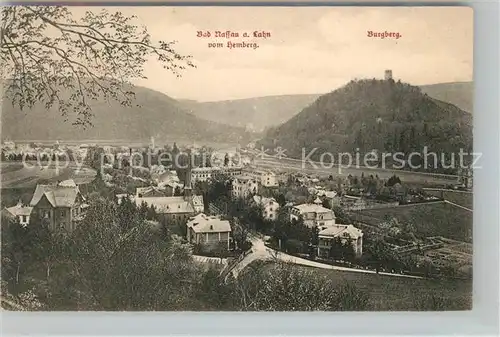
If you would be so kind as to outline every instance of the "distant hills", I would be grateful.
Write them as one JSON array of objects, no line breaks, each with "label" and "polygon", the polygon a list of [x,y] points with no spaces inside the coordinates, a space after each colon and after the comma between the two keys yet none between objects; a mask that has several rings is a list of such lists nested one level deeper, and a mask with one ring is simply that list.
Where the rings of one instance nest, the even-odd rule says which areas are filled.
[{"label": "distant hills", "polygon": [[[114,101],[109,102],[99,101],[92,102],[93,112],[95,116],[93,120],[94,127],[84,129],[72,125],[71,121],[65,122],[58,109],[54,107],[48,110],[41,104],[36,106],[31,110],[21,111],[16,107],[4,100],[1,113],[2,137],[17,140],[32,140],[43,141],[48,140],[77,141],[110,140],[148,141],[153,135],[157,140],[183,138],[191,141],[222,142],[226,143],[239,142],[244,143],[253,137],[242,128],[232,127],[214,122],[203,120],[189,113],[174,99],[162,93],[146,88],[137,86],[132,89],[137,94],[132,107],[125,107]],[[66,95],[63,90],[62,96]]]},{"label": "distant hills", "polygon": [[317,156],[326,151],[333,153],[352,152],[358,147],[362,153],[375,149],[380,151],[409,153],[413,150],[421,151],[425,145],[430,151],[445,152],[458,152],[461,147],[466,151],[472,148],[472,115],[451,104],[430,97],[421,88],[400,82],[371,79],[350,82],[346,85],[330,93],[323,95],[285,123],[269,130],[259,144],[267,148],[284,147],[290,157],[301,157],[303,147],[308,153],[311,149],[318,148]]},{"label": "distant hills", "polygon": [[458,107],[463,110],[471,113],[473,112],[474,92],[474,87],[473,82],[453,82],[449,83],[441,83],[437,84],[420,86],[423,92],[434,98],[450,103]]},{"label": "distant hills", "polygon": [[319,95],[315,94],[291,95],[271,96],[212,102],[200,102],[189,100],[181,101],[181,105],[197,117],[230,125],[252,129],[259,132],[270,126],[275,126],[285,122],[306,106],[312,103]]},{"label": "distant hills", "polygon": [[[233,100],[210,102],[199,102],[191,100],[186,100],[180,101],[181,105],[197,117],[234,126],[243,127],[250,127],[258,131],[264,130],[265,128],[277,126],[285,122],[297,114],[303,109],[315,101],[321,94],[268,96]],[[473,82],[454,82],[450,83],[443,83],[421,86],[423,92],[434,98],[453,104],[465,111],[472,113],[473,107]]]},{"label": "distant hills", "polygon": [[[40,104],[30,111],[21,111],[4,100],[1,113],[2,137],[18,140],[71,140],[80,141],[103,140],[114,140],[147,141],[153,135],[157,140],[183,138],[191,141],[204,142],[244,143],[258,136],[257,132],[285,123],[304,109],[311,106],[321,95],[314,94],[272,96],[213,102],[199,102],[192,100],[176,100],[164,94],[148,88],[136,86],[133,89],[137,96],[133,107],[123,107],[117,102],[108,103],[96,101],[93,107],[95,127],[84,130],[80,128],[72,126],[70,122],[64,122],[57,108],[47,109]],[[473,82],[456,82],[422,86],[422,92],[445,102],[451,103],[468,112],[472,112],[473,102]]]}]

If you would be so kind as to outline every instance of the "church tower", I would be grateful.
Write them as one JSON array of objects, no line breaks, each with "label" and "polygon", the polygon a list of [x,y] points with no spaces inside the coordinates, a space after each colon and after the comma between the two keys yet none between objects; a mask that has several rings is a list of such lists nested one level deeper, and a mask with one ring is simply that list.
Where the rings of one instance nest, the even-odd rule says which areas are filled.
[{"label": "church tower", "polygon": [[192,169],[191,156],[189,156],[188,161],[188,166],[186,174],[185,182],[184,187],[184,197],[186,200],[191,198],[192,196],[192,172],[191,174]]}]

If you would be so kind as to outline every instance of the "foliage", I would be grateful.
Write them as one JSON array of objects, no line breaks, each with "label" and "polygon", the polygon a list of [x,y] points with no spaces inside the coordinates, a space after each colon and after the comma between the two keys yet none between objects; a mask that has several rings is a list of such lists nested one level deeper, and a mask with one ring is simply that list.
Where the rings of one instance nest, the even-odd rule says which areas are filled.
[{"label": "foliage", "polygon": [[[126,17],[120,12],[111,13],[106,10],[96,13],[88,10],[80,20],[74,19],[70,8],[62,6],[4,6],[1,11],[2,20],[1,37],[1,60],[4,78],[10,78],[5,90],[14,103],[22,109],[27,107],[32,108],[37,101],[42,101],[47,108],[57,105],[62,115],[68,120],[72,111],[76,112],[75,124],[87,126],[92,124],[92,114],[90,101],[102,97],[107,100],[115,100],[126,106],[132,105],[135,93],[126,88],[131,79],[144,78],[143,67],[149,56],[154,56],[168,70],[179,76],[181,70],[193,65],[188,57],[183,56],[174,51],[172,42],[161,41],[154,43],[145,27],[138,27],[134,22],[135,17]],[[60,86],[71,89],[70,97],[63,97],[60,93]]]},{"label": "foliage", "polygon": [[366,308],[367,302],[367,296],[363,294],[356,294],[354,287],[338,287],[325,277],[318,277],[313,270],[298,269],[292,264],[279,263],[271,265],[258,264],[244,273],[236,282],[235,288],[240,296],[240,306],[245,310],[290,311],[318,311],[341,310],[362,310]]},{"label": "foliage", "polygon": [[331,259],[332,258],[336,260],[353,261],[355,256],[355,252],[352,243],[348,240],[343,241],[340,237],[335,237],[332,241],[329,254]]}]

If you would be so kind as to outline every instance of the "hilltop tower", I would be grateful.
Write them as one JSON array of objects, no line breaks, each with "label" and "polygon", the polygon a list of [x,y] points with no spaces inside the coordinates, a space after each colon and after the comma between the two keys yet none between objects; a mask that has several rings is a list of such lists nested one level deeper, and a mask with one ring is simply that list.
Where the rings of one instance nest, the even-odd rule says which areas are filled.
[{"label": "hilltop tower", "polygon": [[392,70],[385,70],[385,77],[384,75],[385,80],[392,80],[393,78]]}]

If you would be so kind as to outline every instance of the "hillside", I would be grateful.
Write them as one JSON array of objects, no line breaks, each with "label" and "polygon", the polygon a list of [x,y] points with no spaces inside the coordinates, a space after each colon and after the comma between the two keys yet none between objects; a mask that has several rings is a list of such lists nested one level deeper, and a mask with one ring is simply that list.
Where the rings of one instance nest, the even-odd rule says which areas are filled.
[{"label": "hillside", "polygon": [[197,117],[234,126],[245,127],[250,127],[257,131],[261,131],[270,126],[276,126],[286,121],[315,100],[320,95],[285,95],[281,96],[272,96],[233,100],[210,102],[181,101],[181,105],[190,111]]},{"label": "hillside", "polygon": [[[302,95],[289,95],[258,97],[244,99],[209,102],[199,102],[192,100],[180,100],[181,106],[199,118],[241,127],[252,127],[259,132],[266,128],[277,126],[287,121],[316,100],[322,94],[304,94]],[[423,92],[427,94],[431,97],[455,105],[461,109],[469,112],[473,112],[473,82],[454,82],[452,83],[442,83],[420,86]]]},{"label": "hillside", "polygon": [[423,151],[424,146],[428,146],[428,151],[445,152],[458,152],[461,147],[466,151],[472,147],[472,115],[453,105],[431,98],[418,87],[398,82],[373,79],[354,81],[330,93],[321,96],[314,102],[284,124],[269,130],[259,144],[268,148],[280,146],[287,150],[287,155],[301,159],[303,147],[308,152],[317,147],[317,152],[310,158],[318,160],[320,154],[326,151],[333,153],[354,151],[358,147],[362,153],[375,149],[385,152],[400,152]]},{"label": "hillside", "polygon": [[[162,93],[143,87],[133,87],[136,97],[132,107],[125,107],[114,101],[109,102],[101,101],[92,102],[93,112],[95,116],[93,120],[94,127],[84,129],[72,125],[70,121],[65,123],[58,109],[54,107],[48,110],[41,104],[31,110],[21,111],[5,100],[3,104],[1,120],[2,128],[2,138],[8,138],[16,140],[35,140],[39,141],[52,140],[68,140],[77,141],[86,140],[119,140],[140,141],[149,140],[152,135],[159,141],[166,139],[185,138],[193,141],[230,142],[245,142],[251,137],[243,129],[202,120],[182,109],[177,101]],[[63,91],[62,96],[69,94]]]},{"label": "hillside", "polygon": [[451,83],[443,83],[428,85],[421,86],[422,91],[432,97],[455,105],[461,109],[468,112],[473,113],[474,89],[473,82],[453,82]]}]

